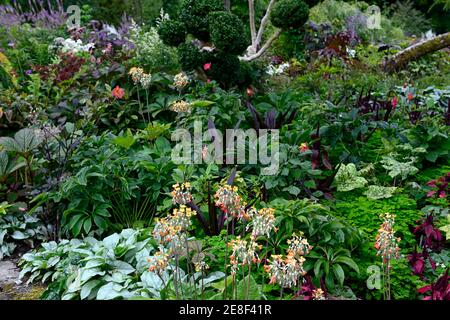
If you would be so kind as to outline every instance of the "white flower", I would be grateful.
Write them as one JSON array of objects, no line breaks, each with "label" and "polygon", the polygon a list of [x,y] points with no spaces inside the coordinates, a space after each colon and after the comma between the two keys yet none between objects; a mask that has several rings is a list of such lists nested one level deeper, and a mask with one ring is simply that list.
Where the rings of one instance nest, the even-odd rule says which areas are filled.
[{"label": "white flower", "polygon": [[76,41],[70,38],[69,38],[62,41],[61,46],[61,51],[64,52],[78,53],[79,52],[87,52],[93,48],[94,48],[95,44],[91,43],[84,45],[80,39],[76,40]]},{"label": "white flower", "polygon": [[283,63],[278,66],[277,67],[271,64],[267,67],[266,73],[270,75],[270,76],[279,75],[283,74],[290,66],[291,65],[287,62]]},{"label": "white flower", "polygon": [[347,47],[346,50],[350,58],[354,58],[356,55],[356,50],[350,49]]}]

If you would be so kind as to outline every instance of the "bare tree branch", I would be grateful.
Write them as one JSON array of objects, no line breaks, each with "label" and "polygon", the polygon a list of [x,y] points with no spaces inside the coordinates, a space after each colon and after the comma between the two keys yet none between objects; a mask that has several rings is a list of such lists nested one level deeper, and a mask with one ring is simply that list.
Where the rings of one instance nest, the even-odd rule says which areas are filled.
[{"label": "bare tree branch", "polygon": [[256,45],[260,45],[259,44],[262,40],[262,35],[263,37],[265,26],[268,24],[270,14],[273,4],[274,6],[275,0],[271,0],[269,3],[265,14],[261,21],[261,23],[257,34],[256,41]]},{"label": "bare tree branch", "polygon": [[251,55],[247,56],[240,57],[240,60],[243,61],[251,61],[260,57],[269,47],[276,38],[278,38],[281,33],[281,29],[277,29],[266,42],[256,53]]},{"label": "bare tree branch", "polygon": [[447,47],[450,47],[450,32],[443,34],[439,35],[427,40],[425,40],[408,47],[405,49],[399,52],[389,59],[384,61],[381,66],[385,71],[389,72],[393,72],[402,68],[407,65],[408,62],[416,59],[428,53],[434,52]]},{"label": "bare tree branch", "polygon": [[254,4],[254,0],[248,0],[249,10],[249,18],[250,26],[251,36],[252,46],[255,42],[256,38],[256,34],[255,15]]}]

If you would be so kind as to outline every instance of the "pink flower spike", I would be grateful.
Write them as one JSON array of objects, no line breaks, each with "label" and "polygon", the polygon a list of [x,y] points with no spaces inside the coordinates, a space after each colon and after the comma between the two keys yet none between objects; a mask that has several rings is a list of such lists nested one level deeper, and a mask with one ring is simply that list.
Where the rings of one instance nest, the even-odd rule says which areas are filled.
[{"label": "pink flower spike", "polygon": [[205,63],[203,66],[204,71],[207,71],[211,68],[212,64],[210,61],[209,63]]},{"label": "pink flower spike", "polygon": [[397,97],[395,96],[394,96],[391,103],[394,110],[396,108],[398,101]]}]

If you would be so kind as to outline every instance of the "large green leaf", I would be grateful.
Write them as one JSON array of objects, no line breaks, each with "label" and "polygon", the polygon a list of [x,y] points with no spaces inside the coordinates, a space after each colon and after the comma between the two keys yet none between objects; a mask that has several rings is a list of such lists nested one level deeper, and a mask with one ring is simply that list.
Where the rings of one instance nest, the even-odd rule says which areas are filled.
[{"label": "large green leaf", "polygon": [[262,298],[262,295],[261,286],[257,284],[256,280],[254,279],[252,275],[248,275],[240,281],[238,282],[237,287],[237,299],[240,300],[246,299],[249,300],[258,300]]}]

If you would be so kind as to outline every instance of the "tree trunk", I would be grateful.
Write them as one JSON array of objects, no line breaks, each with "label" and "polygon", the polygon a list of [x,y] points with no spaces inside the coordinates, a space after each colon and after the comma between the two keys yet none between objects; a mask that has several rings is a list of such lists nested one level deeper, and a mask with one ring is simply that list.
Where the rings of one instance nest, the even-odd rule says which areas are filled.
[{"label": "tree trunk", "polygon": [[224,6],[226,10],[230,11],[231,7],[231,0],[224,0]]},{"label": "tree trunk", "polygon": [[438,51],[439,50],[450,46],[450,32],[443,34],[421,42],[414,44],[403,50],[399,52],[389,59],[383,61],[381,66],[384,71],[389,72],[394,72],[400,69],[405,67],[407,63],[429,53]]}]

